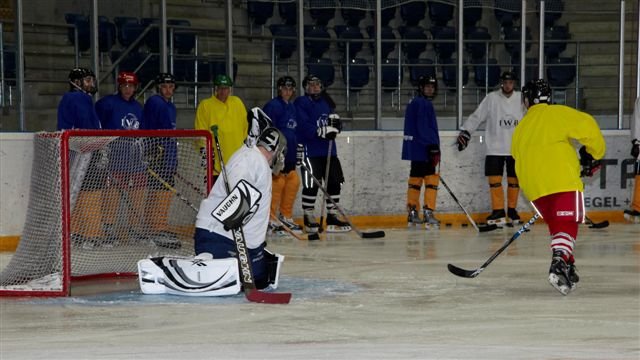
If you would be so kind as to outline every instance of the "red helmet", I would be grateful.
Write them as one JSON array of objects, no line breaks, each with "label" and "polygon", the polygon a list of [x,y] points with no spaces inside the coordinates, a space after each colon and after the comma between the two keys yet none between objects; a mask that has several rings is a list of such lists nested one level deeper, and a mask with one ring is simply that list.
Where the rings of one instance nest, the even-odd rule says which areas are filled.
[{"label": "red helmet", "polygon": [[117,84],[119,85],[128,84],[132,84],[136,86],[140,83],[136,74],[132,72],[126,72],[124,71],[119,73],[117,80]]}]

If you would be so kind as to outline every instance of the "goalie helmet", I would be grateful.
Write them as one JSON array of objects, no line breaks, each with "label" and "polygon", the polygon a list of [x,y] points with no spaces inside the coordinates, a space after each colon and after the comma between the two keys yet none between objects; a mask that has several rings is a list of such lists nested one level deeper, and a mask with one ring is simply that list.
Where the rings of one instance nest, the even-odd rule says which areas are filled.
[{"label": "goalie helmet", "polygon": [[[84,92],[92,95],[97,92],[96,79],[95,73],[91,70],[87,68],[75,68],[70,71],[68,78],[68,81],[70,86],[70,90],[80,90]],[[91,84],[85,84],[85,78],[91,78]]]},{"label": "goalie helmet", "polygon": [[247,113],[248,127],[248,131],[247,138],[245,142],[247,146],[252,146],[256,144],[259,137],[262,132],[266,129],[273,126],[272,121],[266,113],[259,107],[254,107]]},{"label": "goalie helmet", "polygon": [[543,103],[551,103],[551,89],[549,85],[546,80],[542,79],[538,79],[529,81],[522,89],[522,97],[523,103],[526,99],[528,103],[528,107],[538,104]]},{"label": "goalie helmet", "polygon": [[277,175],[284,167],[284,162],[287,149],[287,142],[285,137],[280,130],[274,127],[267,127],[260,135],[257,142],[257,146],[261,146],[273,154],[271,165],[272,172]]}]

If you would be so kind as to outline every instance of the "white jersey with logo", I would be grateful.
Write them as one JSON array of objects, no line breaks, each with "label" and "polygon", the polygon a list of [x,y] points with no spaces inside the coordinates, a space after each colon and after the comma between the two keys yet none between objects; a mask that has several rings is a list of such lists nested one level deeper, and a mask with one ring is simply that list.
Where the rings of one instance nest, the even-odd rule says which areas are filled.
[{"label": "white jersey with logo", "polygon": [[[247,248],[254,249],[261,245],[265,240],[269,219],[272,189],[272,171],[265,157],[258,148],[254,146],[248,147],[243,144],[231,157],[228,163],[224,163],[229,180],[229,188],[233,189],[239,181],[243,179],[253,185],[261,194],[257,209],[250,221],[243,228]],[[195,226],[219,234],[233,240],[232,231],[225,231],[222,224],[211,215],[213,210],[218,206],[227,195],[223,177],[221,173],[214,185],[208,197],[201,202]]]},{"label": "white jersey with logo", "polygon": [[504,156],[511,155],[511,140],[515,127],[522,118],[526,111],[521,101],[521,93],[514,90],[509,98],[499,89],[488,94],[481,102],[478,107],[468,118],[463,124],[461,129],[473,133],[481,124],[486,123],[485,128],[485,140],[487,151],[486,155],[497,155]]}]

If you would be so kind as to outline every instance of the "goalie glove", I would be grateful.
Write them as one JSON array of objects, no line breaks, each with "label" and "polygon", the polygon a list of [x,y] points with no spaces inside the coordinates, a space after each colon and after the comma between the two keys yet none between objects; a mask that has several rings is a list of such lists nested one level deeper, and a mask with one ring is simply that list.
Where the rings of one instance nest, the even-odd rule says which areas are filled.
[{"label": "goalie glove", "polygon": [[638,159],[640,154],[640,141],[639,139],[635,139],[633,140],[632,141],[632,146],[630,154],[632,157]]},{"label": "goalie glove", "polygon": [[225,231],[234,230],[239,228],[249,222],[259,207],[258,203],[262,196],[261,192],[251,184],[245,180],[240,180],[236,186],[232,190],[211,213],[211,216],[222,223]]},{"label": "goalie glove", "polygon": [[435,168],[439,164],[441,156],[439,145],[433,145],[428,145],[427,148],[427,154],[429,158],[430,164]]},{"label": "goalie glove", "polygon": [[296,166],[301,166],[303,161],[304,157],[305,150],[304,145],[301,144],[297,144],[296,151]]},{"label": "goalie glove", "polygon": [[459,151],[463,151],[468,145],[468,143],[471,137],[469,132],[465,130],[461,130],[459,134],[456,141],[458,148]]},{"label": "goalie glove", "polygon": [[317,134],[318,136],[327,140],[334,140],[339,132],[340,131],[336,128],[328,125],[323,125],[325,126],[319,126],[317,129]]},{"label": "goalie glove", "polygon": [[582,177],[591,177],[600,169],[602,165],[600,160],[595,160],[592,155],[587,152],[585,146],[583,146],[579,149],[580,159],[580,164],[582,168],[580,175]]}]

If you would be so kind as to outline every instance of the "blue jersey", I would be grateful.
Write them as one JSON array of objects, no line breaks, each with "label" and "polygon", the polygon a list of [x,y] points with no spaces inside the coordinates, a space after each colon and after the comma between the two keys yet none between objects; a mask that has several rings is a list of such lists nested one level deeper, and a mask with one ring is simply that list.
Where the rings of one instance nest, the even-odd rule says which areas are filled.
[{"label": "blue jersey", "polygon": [[440,145],[439,139],[438,126],[434,109],[431,101],[423,96],[415,96],[407,106],[405,114],[404,131],[402,154],[402,160],[421,161],[428,161],[429,158],[427,150],[427,146],[432,145]]},{"label": "blue jersey", "polygon": [[141,128],[144,129],[154,130],[159,129],[176,129],[176,123],[177,113],[175,105],[171,102],[165,100],[161,95],[154,95],[147,100],[144,106],[143,117],[144,120]]},{"label": "blue jersey", "polygon": [[[328,149],[329,141],[317,135],[317,129],[328,124],[328,117],[332,110],[326,100],[321,96],[317,99],[313,99],[309,96],[302,96],[296,98],[294,103],[297,110],[298,118],[299,119],[297,133],[299,143],[305,144],[308,157],[326,157]],[[334,142],[331,155],[336,157],[337,150]]]},{"label": "blue jersey", "polygon": [[285,168],[295,166],[296,160],[297,144],[298,144],[296,135],[297,123],[297,113],[295,105],[291,102],[286,102],[280,97],[276,97],[268,102],[263,108],[264,112],[271,118],[273,125],[277,128],[284,134],[287,141],[287,151],[285,161]]},{"label": "blue jersey", "polygon": [[101,127],[99,119],[94,108],[92,97],[86,93],[79,91],[70,91],[64,94],[58,106],[58,117],[57,130],[75,129],[100,129]]},{"label": "blue jersey", "polygon": [[135,130],[143,128],[143,107],[132,97],[128,102],[118,94],[112,94],[104,97],[97,101],[95,106],[102,128],[114,130]]}]

